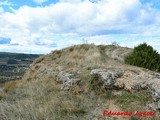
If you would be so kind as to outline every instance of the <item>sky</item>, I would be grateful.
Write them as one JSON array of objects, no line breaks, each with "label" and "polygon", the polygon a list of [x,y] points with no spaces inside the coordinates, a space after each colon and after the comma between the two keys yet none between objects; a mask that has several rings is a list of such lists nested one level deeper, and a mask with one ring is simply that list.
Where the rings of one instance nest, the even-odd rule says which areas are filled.
[{"label": "sky", "polygon": [[57,49],[61,49],[72,45],[81,44],[86,42],[89,43],[93,43],[97,45],[102,44],[111,44],[117,42],[120,46],[132,48],[140,44],[145,42],[150,45],[156,50],[160,53],[160,0],[0,0],[0,52],[14,52],[23,53],[42,54],[46,54]]}]

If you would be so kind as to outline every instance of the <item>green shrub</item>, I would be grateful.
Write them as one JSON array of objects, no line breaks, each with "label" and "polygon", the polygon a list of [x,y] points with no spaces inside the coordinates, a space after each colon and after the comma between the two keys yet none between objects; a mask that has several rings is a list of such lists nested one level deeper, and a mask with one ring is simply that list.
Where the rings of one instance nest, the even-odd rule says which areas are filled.
[{"label": "green shrub", "polygon": [[145,44],[147,43],[142,43],[144,44],[141,44],[134,48],[133,52],[125,58],[125,63],[132,65],[134,65],[140,67],[146,68],[152,70],[160,72],[160,56],[157,51],[155,51],[152,47],[152,46]]}]

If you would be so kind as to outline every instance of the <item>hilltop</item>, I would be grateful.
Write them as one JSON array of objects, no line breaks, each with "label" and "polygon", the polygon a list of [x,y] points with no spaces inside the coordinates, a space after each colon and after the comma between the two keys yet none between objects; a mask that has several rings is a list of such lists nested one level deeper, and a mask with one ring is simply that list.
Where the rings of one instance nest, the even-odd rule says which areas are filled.
[{"label": "hilltop", "polygon": [[[13,81],[5,84],[1,94],[0,107],[1,118],[6,119],[19,120],[40,120],[44,119],[55,120],[103,120],[110,117],[102,116],[103,110],[122,111],[130,111],[134,113],[136,111],[156,111],[157,117],[147,117],[146,119],[158,119],[160,104],[160,74],[146,69],[124,64],[124,58],[134,50],[129,48],[111,45],[101,45],[97,46],[93,44],[82,44],[73,46],[60,50],[56,50],[49,54],[41,56],[34,61],[30,66],[30,69],[25,74],[21,80]],[[127,120],[142,119],[145,117],[131,116],[130,117],[124,116],[113,116],[109,119]]]}]

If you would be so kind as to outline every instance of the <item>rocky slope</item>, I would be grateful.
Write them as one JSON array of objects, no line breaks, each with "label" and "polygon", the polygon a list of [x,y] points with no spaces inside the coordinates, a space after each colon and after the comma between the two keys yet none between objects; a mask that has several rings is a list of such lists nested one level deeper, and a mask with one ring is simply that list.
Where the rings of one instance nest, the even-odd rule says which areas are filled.
[{"label": "rocky slope", "polygon": [[[80,120],[101,119],[105,119],[101,114],[103,109],[115,109],[113,108],[105,108],[103,104],[102,109],[96,108],[98,107],[93,105],[96,103],[103,103],[107,99],[111,99],[110,103],[117,104],[112,101],[123,101],[118,109],[121,110],[128,110],[127,105],[130,106],[131,110],[152,110],[157,111],[157,115],[159,113],[160,105],[160,74],[155,72],[150,71],[146,69],[136,67],[124,64],[124,57],[132,51],[132,49],[115,46],[111,45],[107,46],[96,46],[92,44],[88,45],[83,44],[55,51],[47,55],[42,56],[34,61],[30,66],[30,68],[24,76],[22,82],[17,85],[18,87],[13,90],[9,96],[13,96],[18,95],[20,98],[15,100],[16,101],[24,99],[20,97],[25,96],[24,98],[30,98],[34,102],[33,97],[38,96],[37,94],[40,94],[42,98],[45,99],[45,103],[51,101],[51,97],[55,101],[55,97],[58,97],[58,101],[60,100],[64,100],[58,107],[56,106],[58,113],[56,114],[62,117],[58,119],[71,119],[75,120],[82,119]],[[51,111],[45,104],[45,109],[49,109],[47,114],[43,115],[50,120],[53,116],[51,114],[55,115],[55,111]],[[76,105],[80,95],[83,99],[81,98],[80,106],[72,111],[72,107]],[[76,95],[77,99],[73,99],[74,97],[69,98],[64,97],[61,92],[66,95]],[[140,104],[142,101],[147,100],[149,95],[153,98],[149,101],[145,101],[145,105]],[[29,88],[35,90],[31,92],[24,91]],[[36,115],[29,114],[29,117],[33,117],[37,118]],[[53,97],[52,96],[46,97],[52,92],[54,91]],[[36,102],[38,103],[41,101],[36,97]],[[118,117],[118,119],[130,119],[126,118]],[[60,92],[55,92],[55,87],[58,91]],[[8,102],[11,97],[7,97]],[[35,107],[35,102],[31,103]],[[60,103],[56,103],[54,102],[54,106]],[[43,94],[47,96],[43,98]],[[76,100],[75,104],[72,100]],[[34,108],[31,112],[35,112]],[[3,114],[5,114],[5,110],[3,110]],[[67,102],[66,107],[64,104]],[[21,93],[17,92],[21,90]],[[99,112],[95,110],[101,110]],[[53,118],[54,120],[59,118]],[[46,92],[48,90],[51,92]],[[34,94],[33,96],[30,94]],[[113,93],[113,97],[111,97]],[[65,108],[65,112],[63,111]],[[67,105],[72,104],[69,106]],[[124,107],[120,106],[123,105]]]}]

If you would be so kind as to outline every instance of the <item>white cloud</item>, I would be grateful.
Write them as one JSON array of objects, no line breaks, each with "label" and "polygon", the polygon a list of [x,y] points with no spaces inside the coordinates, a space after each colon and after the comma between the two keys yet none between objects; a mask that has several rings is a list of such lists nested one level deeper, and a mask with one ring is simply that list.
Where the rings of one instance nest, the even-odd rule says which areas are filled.
[{"label": "white cloud", "polygon": [[[67,43],[63,40],[57,37],[57,41],[55,36],[60,34],[64,40],[63,34],[70,38],[73,36],[70,34],[81,36],[95,36],[91,38],[96,39],[100,43],[104,43],[104,40],[109,41],[113,41],[108,38],[104,38],[103,35],[112,34],[136,34],[150,36],[160,36],[160,10],[155,9],[148,5],[144,5],[138,0],[103,0],[93,3],[88,0],[61,0],[60,2],[48,6],[42,7],[35,7],[35,8],[27,6],[23,6],[16,10],[11,10],[15,13],[2,13],[1,11],[0,20],[0,27],[1,25],[0,33],[0,37],[6,38],[11,38],[11,44],[18,44],[22,46],[35,45],[36,43],[43,44],[47,45],[57,43],[59,49],[61,46],[65,47],[66,45],[75,44],[76,40],[71,40]],[[46,0],[33,0],[39,4],[48,1]],[[69,41],[69,38],[65,39]],[[92,39],[89,40],[92,41]]]},{"label": "white cloud", "polygon": [[49,0],[35,0],[33,1],[39,4],[43,3]]}]

